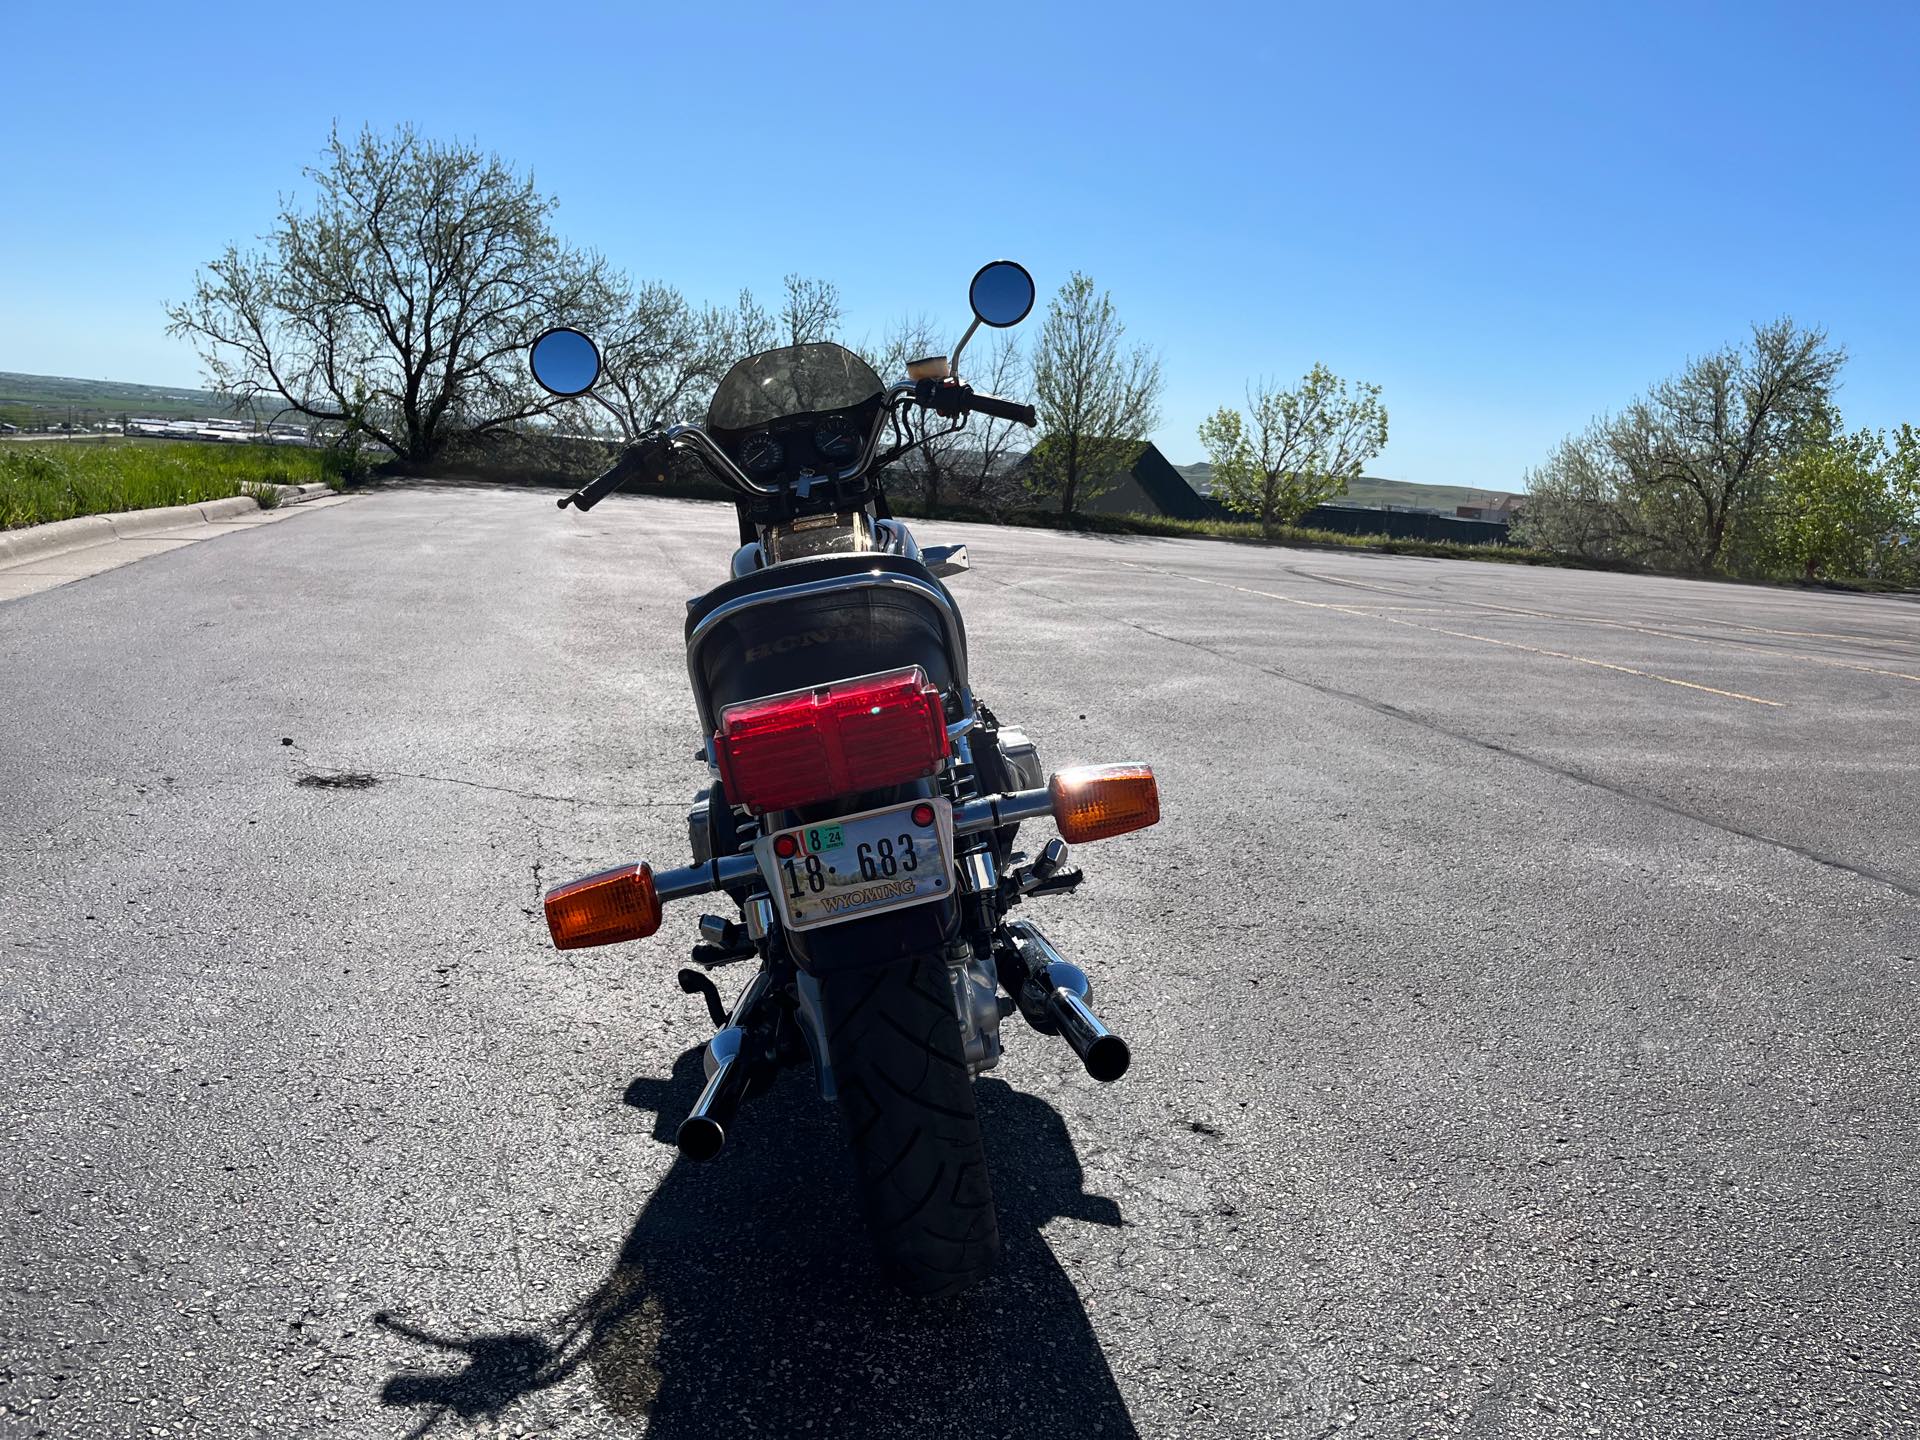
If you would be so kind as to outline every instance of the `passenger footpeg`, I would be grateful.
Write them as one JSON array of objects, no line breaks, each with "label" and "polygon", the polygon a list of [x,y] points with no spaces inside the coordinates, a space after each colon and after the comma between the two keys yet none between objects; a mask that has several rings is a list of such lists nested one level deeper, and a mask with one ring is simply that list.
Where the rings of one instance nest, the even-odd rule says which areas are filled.
[{"label": "passenger footpeg", "polygon": [[1091,983],[1083,970],[1065,960],[1035,925],[1019,920],[1006,928],[1016,947],[1024,977],[1014,994],[1023,1017],[1038,1031],[1062,1036],[1079,1056],[1090,1077],[1107,1084],[1123,1076],[1131,1065],[1130,1049],[1124,1040],[1107,1029],[1091,1008]]},{"label": "passenger footpeg", "polygon": [[1053,839],[1048,841],[1038,856],[1028,864],[1015,869],[1004,884],[1006,902],[1010,904],[1031,896],[1056,893],[1070,893],[1083,881],[1083,871],[1065,867],[1069,849],[1064,841]]},{"label": "passenger footpeg", "polygon": [[706,944],[696,944],[691,948],[690,957],[693,963],[705,969],[712,969],[750,959],[756,958],[757,952],[751,948],[743,950],[729,950]]},{"label": "passenger footpeg", "polygon": [[698,926],[703,942],[692,947],[690,957],[694,963],[708,969],[757,957],[758,951],[747,927],[714,915],[702,916]]}]

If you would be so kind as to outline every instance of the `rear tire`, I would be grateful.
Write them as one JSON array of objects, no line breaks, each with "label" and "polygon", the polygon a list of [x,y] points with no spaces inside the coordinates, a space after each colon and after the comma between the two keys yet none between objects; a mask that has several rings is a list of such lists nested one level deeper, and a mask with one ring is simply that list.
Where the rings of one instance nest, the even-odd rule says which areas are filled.
[{"label": "rear tire", "polygon": [[939,954],[924,954],[911,960],[832,977],[821,986],[828,1045],[855,1165],[855,1180],[877,1257],[889,1280],[910,1294],[927,1297],[954,1295],[986,1276],[1000,1251],[998,1229],[983,1145],[945,961]]}]

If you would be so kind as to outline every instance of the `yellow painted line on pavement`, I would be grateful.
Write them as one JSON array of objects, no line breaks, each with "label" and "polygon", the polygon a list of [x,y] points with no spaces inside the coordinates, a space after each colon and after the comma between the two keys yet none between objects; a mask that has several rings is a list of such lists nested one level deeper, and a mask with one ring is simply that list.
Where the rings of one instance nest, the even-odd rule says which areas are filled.
[{"label": "yellow painted line on pavement", "polygon": [[1389,623],[1418,628],[1440,634],[1479,641],[1488,644],[1561,659],[1772,708],[1786,708],[1785,703],[1663,675],[1616,663],[1502,639],[1458,631],[1378,613],[1372,617]]},{"label": "yellow painted line on pavement", "polygon": [[1854,644],[1884,647],[1900,643],[1879,637],[1855,635],[1832,632],[1815,632],[1746,625],[1733,622],[1702,617],[1697,623],[1761,634],[1798,638],[1817,638],[1833,640]]},{"label": "yellow painted line on pavement", "polygon": [[1338,607],[1358,613],[1366,613],[1391,611],[1409,613],[1439,614],[1443,615],[1458,613],[1453,607],[1445,605],[1397,605],[1355,602],[1349,605]]},{"label": "yellow painted line on pavement", "polygon": [[[1675,639],[1703,646],[1730,648],[1920,683],[1920,675],[1827,657],[1785,651],[1753,642],[1727,638],[1713,638],[1689,635],[1644,624],[1596,617],[1574,616],[1503,605],[1485,601],[1467,601],[1478,608],[1506,612],[1529,617],[1626,630],[1658,637]],[[1790,632],[1762,631],[1766,633],[1786,634]]]},{"label": "yellow painted line on pavement", "polygon": [[[1661,628],[1651,623],[1640,623],[1513,606],[1461,596],[1448,598],[1453,605],[1556,621],[1627,630],[1658,637],[1675,639],[1703,646],[1732,648],[1919,683],[1920,675],[1833,658],[1784,651],[1756,643],[1725,637],[1715,638],[1696,636]],[[1683,622],[1746,630],[1755,633],[1806,638],[1850,638],[1838,636],[1824,636],[1819,632],[1799,632],[1738,625],[1706,618]],[[1321,581],[1407,599],[1409,593],[1338,577],[1324,576],[1316,572],[1301,572]],[[1853,637],[1857,643],[1876,643],[1859,637]]]},{"label": "yellow painted line on pavement", "polygon": [[1297,597],[1161,570],[1131,562],[1121,561],[1127,566],[1197,583],[1262,597],[1290,604],[1389,623],[1581,664],[1769,708],[1787,708],[1786,703],[1703,684],[1594,658],[1451,629],[1352,606],[1304,600]]}]

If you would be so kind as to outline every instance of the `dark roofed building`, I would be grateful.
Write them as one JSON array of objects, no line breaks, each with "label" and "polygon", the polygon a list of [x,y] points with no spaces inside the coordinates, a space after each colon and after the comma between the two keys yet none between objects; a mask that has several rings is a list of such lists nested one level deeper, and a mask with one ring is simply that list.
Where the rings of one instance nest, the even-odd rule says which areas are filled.
[{"label": "dark roofed building", "polygon": [[1147,443],[1128,471],[1103,492],[1083,503],[1080,508],[1090,513],[1111,514],[1136,513],[1190,520],[1226,518],[1227,512],[1219,502],[1198,493],[1153,443]]},{"label": "dark roofed building", "polygon": [[[1122,514],[1160,515],[1178,519],[1224,519],[1228,513],[1218,502],[1195,491],[1187,480],[1151,442],[1146,442],[1133,463],[1124,473],[1111,478],[1105,489],[1077,503],[1081,513],[1117,515]],[[1021,464],[1031,463],[1024,456]]]}]

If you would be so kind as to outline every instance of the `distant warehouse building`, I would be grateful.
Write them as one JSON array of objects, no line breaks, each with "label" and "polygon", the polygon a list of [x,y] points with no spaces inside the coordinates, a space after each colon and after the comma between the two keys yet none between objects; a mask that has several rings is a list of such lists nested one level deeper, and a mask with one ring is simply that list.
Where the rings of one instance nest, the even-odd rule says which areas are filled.
[{"label": "distant warehouse building", "polygon": [[1497,493],[1489,496],[1485,501],[1457,506],[1455,513],[1457,518],[1476,520],[1497,521],[1510,524],[1518,518],[1526,497],[1524,495]]}]

